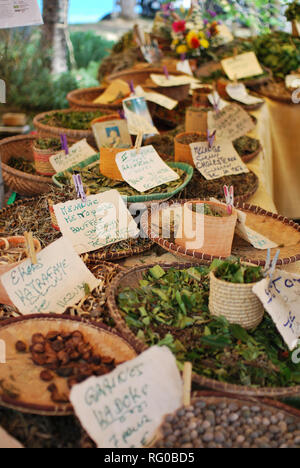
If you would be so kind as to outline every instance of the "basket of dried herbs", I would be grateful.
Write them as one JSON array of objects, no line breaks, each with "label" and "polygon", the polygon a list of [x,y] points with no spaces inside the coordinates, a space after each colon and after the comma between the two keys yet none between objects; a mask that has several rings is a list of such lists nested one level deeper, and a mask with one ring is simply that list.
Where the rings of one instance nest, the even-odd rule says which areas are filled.
[{"label": "basket of dried herbs", "polygon": [[261,302],[252,290],[255,284],[263,279],[263,274],[262,267],[248,264],[241,264],[240,259],[230,258],[224,261],[215,259],[212,263],[210,269],[210,286],[209,309],[212,315],[217,317],[224,316],[230,323],[237,324],[246,329],[254,329],[262,322],[264,314],[264,308]]},{"label": "basket of dried herbs", "polygon": [[33,146],[36,137],[28,135],[23,136],[16,136],[7,138],[0,141],[0,153],[4,183],[12,190],[23,196],[35,196],[47,192],[53,183],[51,178],[39,176],[36,172],[34,161]]},{"label": "basket of dried herbs", "polygon": [[36,171],[39,175],[51,177],[56,173],[53,167],[50,162],[50,158],[61,151],[61,143],[60,139],[56,138],[39,138],[34,142],[33,151]]},{"label": "basket of dried herbs", "polygon": [[234,140],[233,145],[235,149],[238,153],[241,158],[245,163],[249,162],[257,156],[262,150],[262,146],[259,140],[255,139],[246,135]]},{"label": "basket of dried herbs", "polygon": [[135,337],[135,345],[140,352],[154,345],[168,346],[175,355],[180,369],[182,369],[184,362],[193,362],[193,381],[204,387],[222,391],[227,393],[265,397],[281,397],[300,394],[300,364],[295,364],[287,347],[270,316],[265,314],[262,322],[253,330],[247,330],[239,325],[232,324],[224,317],[212,317],[209,311],[209,268],[200,264],[156,264],[137,267],[118,275],[108,292],[108,301],[109,309],[118,329],[125,335],[131,338]]},{"label": "basket of dried herbs", "polygon": [[34,118],[33,123],[39,135],[44,137],[55,138],[60,136],[60,134],[65,134],[67,137],[68,143],[71,144],[86,138],[89,144],[96,146],[96,144],[91,126],[91,122],[95,119],[101,117],[108,116],[114,112],[107,109],[96,110],[90,109],[85,111],[79,110],[65,109],[63,110],[56,110],[39,114]]},{"label": "basket of dried herbs", "polygon": [[127,197],[127,203],[146,203],[155,200],[164,200],[172,198],[185,188],[191,180],[194,172],[192,167],[187,164],[181,163],[168,163],[171,168],[178,174],[180,178],[173,182],[156,187],[146,192],[141,193],[132,188],[124,181],[119,181],[110,179],[101,174],[98,161],[97,163],[94,156],[65,172],[56,174],[53,178],[54,184],[61,188],[72,185],[72,175],[75,171],[80,173],[84,187],[89,194],[95,194],[104,192],[108,190],[114,189],[118,190],[121,196]]},{"label": "basket of dried herbs", "polygon": [[122,99],[121,102],[106,104],[98,104],[94,102],[97,98],[105,92],[106,88],[102,87],[93,87],[89,88],[77,89],[72,91],[67,95],[67,99],[71,108],[84,111],[93,109],[96,110],[103,109],[107,109],[115,111],[122,108]]}]

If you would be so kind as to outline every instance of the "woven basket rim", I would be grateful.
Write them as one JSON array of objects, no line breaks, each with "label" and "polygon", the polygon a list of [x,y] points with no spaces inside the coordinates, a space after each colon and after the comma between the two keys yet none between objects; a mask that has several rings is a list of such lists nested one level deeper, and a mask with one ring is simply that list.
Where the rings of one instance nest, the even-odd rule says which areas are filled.
[{"label": "woven basket rim", "polygon": [[[132,68],[124,70],[120,72],[114,73],[106,77],[106,81],[110,83],[115,80],[117,79],[121,79],[122,76],[130,74],[141,75],[145,73],[149,73],[149,75],[154,74],[160,74],[164,75],[164,71],[163,68],[151,67],[147,68],[141,69],[136,69]],[[190,76],[182,72],[174,70],[169,74],[176,76]]]},{"label": "woven basket rim", "polygon": [[[213,278],[216,282],[221,283],[224,285],[226,285],[229,287],[237,287],[237,289],[250,289],[254,287],[259,281],[252,283],[233,283],[220,279],[216,277],[214,271],[211,271],[210,273],[210,277],[214,277]],[[246,262],[240,262],[243,264],[248,263]],[[258,266],[252,264],[252,266]]]},{"label": "woven basket rim", "polygon": [[[40,314],[33,314],[15,318],[11,318],[0,322],[0,330],[23,322],[30,321],[37,322],[41,321],[58,322],[64,321],[65,322],[76,322],[98,330],[102,330],[107,333],[115,336],[124,342],[136,353],[138,353],[138,351],[135,347],[133,342],[130,342],[129,337],[124,336],[119,332],[102,323],[92,321],[78,317],[71,317],[66,315]],[[42,405],[36,404],[32,405],[24,402],[17,402],[10,398],[3,400],[0,395],[0,405],[26,413],[50,416],[61,416],[72,415],[74,412],[73,408],[71,404],[59,405]]]},{"label": "woven basket rim", "polygon": [[[155,263],[148,265],[136,266],[117,275],[112,282],[107,294],[107,301],[109,312],[116,323],[116,328],[121,332],[123,336],[127,337],[135,342],[136,350],[140,353],[150,348],[147,345],[137,338],[128,326],[122,316],[116,301],[116,294],[125,277],[137,272],[147,271],[158,264],[164,269],[176,268],[181,269],[186,269],[193,267],[201,266],[205,263],[200,261],[197,263],[182,263],[178,262],[168,263]],[[258,397],[282,397],[293,396],[300,393],[300,385],[292,387],[275,387],[271,388],[267,387],[256,388],[240,385],[226,383],[202,376],[193,372],[193,382],[203,387],[206,387],[227,394]]]},{"label": "woven basket rim", "polygon": [[[1,162],[2,169],[9,174],[15,177],[21,178],[29,181],[37,183],[39,182],[44,184],[53,185],[52,178],[50,177],[45,177],[37,175],[28,174],[19,170],[13,168],[6,164]],[[11,143],[13,143],[24,140],[28,141],[32,140],[32,141],[36,140],[36,136],[30,135],[22,135],[20,136],[10,137],[0,140],[0,156],[1,154],[1,146]]]},{"label": "woven basket rim", "polygon": [[[200,261],[204,260],[210,264],[215,259],[225,260],[225,257],[217,257],[197,252],[194,250],[185,249],[165,239],[158,237],[151,237],[151,226],[148,225],[148,216],[151,220],[151,211],[149,216],[149,209],[141,216],[141,229],[147,234],[151,240],[173,254],[179,254],[187,258],[193,258]],[[266,217],[270,217],[279,221],[284,225],[288,225],[300,233],[300,225],[299,225],[285,217],[265,210],[257,206],[240,202],[239,201],[235,203],[235,207],[244,211],[259,215],[262,215]],[[278,266],[286,265],[300,261],[300,251],[298,254],[291,257],[279,258],[277,262]],[[242,260],[245,262],[260,266],[265,266],[266,262],[265,260],[254,260],[250,258],[246,258]],[[185,200],[170,201],[169,206],[195,202],[198,199],[187,199]],[[152,215],[161,210],[161,206],[157,206],[152,211]]]}]

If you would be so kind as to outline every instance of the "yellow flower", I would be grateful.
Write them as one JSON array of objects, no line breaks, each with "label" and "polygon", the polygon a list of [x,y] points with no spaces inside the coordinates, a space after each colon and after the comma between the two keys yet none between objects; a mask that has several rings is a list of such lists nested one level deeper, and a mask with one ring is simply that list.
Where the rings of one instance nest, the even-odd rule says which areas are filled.
[{"label": "yellow flower", "polygon": [[186,45],[181,45],[177,47],[176,51],[178,55],[186,54],[188,51],[188,49]]},{"label": "yellow flower", "polygon": [[199,32],[199,37],[202,39],[206,38],[205,37],[205,33],[202,31]]},{"label": "yellow flower", "polygon": [[179,44],[179,40],[178,39],[174,39],[172,43],[172,46],[177,46]]},{"label": "yellow flower", "polygon": [[186,37],[187,45],[188,43],[189,48],[193,49],[197,48],[197,42],[199,45],[199,41],[198,34],[196,31],[193,30],[189,32]]},{"label": "yellow flower", "polygon": [[209,43],[207,39],[204,39],[200,40],[200,45],[204,48],[206,49],[209,48]]}]

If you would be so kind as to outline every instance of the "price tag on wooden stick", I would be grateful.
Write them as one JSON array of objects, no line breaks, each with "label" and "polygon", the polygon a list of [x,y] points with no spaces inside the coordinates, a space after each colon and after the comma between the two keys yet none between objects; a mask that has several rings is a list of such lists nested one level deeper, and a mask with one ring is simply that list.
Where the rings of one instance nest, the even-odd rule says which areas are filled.
[{"label": "price tag on wooden stick", "polygon": [[208,112],[208,127],[210,131],[216,130],[220,140],[226,140],[233,141],[240,137],[245,135],[250,132],[255,128],[255,124],[250,116],[242,107],[237,104],[233,104],[227,106],[218,112]]},{"label": "price tag on wooden stick", "polygon": [[221,61],[222,66],[225,72],[231,81],[237,80],[249,77],[254,77],[263,74],[263,70],[254,52],[247,52]]},{"label": "price tag on wooden stick", "polygon": [[183,387],[181,378],[174,356],[168,348],[154,346],[135,359],[119,366],[111,373],[102,377],[92,377],[83,383],[73,387],[70,398],[76,414],[79,418],[82,425],[99,448],[140,448],[147,445],[153,438],[162,421],[164,416],[179,409],[182,403]]},{"label": "price tag on wooden stick", "polygon": [[88,269],[74,250],[66,238],[62,238],[52,243],[37,255],[37,264],[33,265],[30,260],[25,261],[1,277],[2,283],[7,293],[13,304],[17,307],[21,314],[55,313],[62,314],[69,306],[73,306],[85,297],[87,290],[91,291],[97,287],[100,283]]},{"label": "price tag on wooden stick", "polygon": [[64,150],[50,157],[50,162],[55,171],[62,172],[82,162],[90,157],[95,155],[96,151],[87,143],[86,138],[72,145],[68,150],[68,153]]}]

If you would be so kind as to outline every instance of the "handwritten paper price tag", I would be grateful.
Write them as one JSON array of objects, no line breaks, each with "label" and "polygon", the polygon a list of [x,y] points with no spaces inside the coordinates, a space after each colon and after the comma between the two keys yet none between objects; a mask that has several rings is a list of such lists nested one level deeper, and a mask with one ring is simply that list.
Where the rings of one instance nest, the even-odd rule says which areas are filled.
[{"label": "handwritten paper price tag", "polygon": [[116,162],[124,180],[133,188],[140,192],[145,192],[153,188],[179,179],[178,174],[171,169],[159,156],[153,146],[141,147],[139,150],[131,150],[117,154],[116,158]]},{"label": "handwritten paper price tag", "polygon": [[226,91],[229,96],[233,99],[246,105],[252,105],[259,104],[264,102],[263,99],[253,96],[249,95],[247,90],[244,84],[230,84],[226,86]]},{"label": "handwritten paper price tag", "polygon": [[222,60],[221,63],[225,72],[231,81],[259,75],[263,74],[263,70],[257,59],[257,58],[254,52],[249,52],[238,55],[234,57]]},{"label": "handwritten paper price tag", "polygon": [[151,79],[157,86],[166,87],[170,87],[186,85],[194,83],[199,81],[195,78],[187,75],[177,76],[169,75],[169,79],[164,75],[151,74]]},{"label": "handwritten paper price tag", "polygon": [[132,98],[123,100],[123,107],[128,126],[129,133],[132,135],[138,135],[141,133],[144,135],[151,135],[160,133],[154,126],[146,101],[144,97],[136,97]]},{"label": "handwritten paper price tag", "polygon": [[190,64],[189,60],[181,60],[176,64],[176,68],[178,72],[179,71],[186,74],[187,75],[193,76],[193,73]]},{"label": "handwritten paper price tag", "polygon": [[39,25],[43,24],[43,20],[41,14],[37,0],[23,0],[19,1],[5,0],[1,0],[0,5],[0,28],[8,28],[21,27],[35,25]]},{"label": "handwritten paper price tag", "polygon": [[228,140],[233,141],[240,137],[245,135],[254,129],[255,125],[253,121],[247,112],[241,107],[237,104],[233,104],[227,106],[219,112],[212,112],[212,111],[208,113],[208,127],[210,132],[217,131],[218,138],[221,140]]},{"label": "handwritten paper price tag", "polygon": [[140,97],[144,97],[147,101],[153,102],[169,110],[172,110],[178,105],[178,101],[174,100],[163,95],[158,93],[152,92],[145,92],[141,86],[137,86],[135,90],[136,91],[136,95]]},{"label": "handwritten paper price tag", "polygon": [[50,158],[50,162],[56,172],[62,172],[76,165],[92,156],[96,153],[94,149],[87,143],[86,138],[74,144],[70,149],[69,147],[69,154],[66,154],[65,151],[60,152]]},{"label": "handwritten paper price tag", "polygon": [[33,265],[29,259],[0,277],[1,281],[9,296],[13,304],[17,307],[21,314],[53,313],[62,314],[69,306],[73,306],[86,296],[86,285],[92,292],[100,283],[88,269],[74,250],[66,238],[61,238],[50,245],[37,255],[37,264]]},{"label": "handwritten paper price tag", "polygon": [[250,228],[246,225],[247,219],[247,214],[237,209],[238,217],[238,221],[236,227],[236,232],[240,237],[248,242],[257,249],[262,250],[273,249],[278,247],[278,245],[269,239],[254,230]]},{"label": "handwritten paper price tag", "polygon": [[181,379],[174,356],[168,348],[154,346],[135,359],[119,366],[111,373],[102,377],[92,377],[80,385],[74,386],[71,392],[70,399],[76,414],[79,418],[82,425],[99,448],[141,448],[151,441],[160,425],[164,416],[177,410],[181,405],[183,393],[183,388]]},{"label": "handwritten paper price tag", "polygon": [[295,89],[300,88],[300,74],[290,74],[285,77],[285,83],[287,88]]},{"label": "handwritten paper price tag", "polygon": [[230,141],[217,141],[210,149],[208,141],[194,143],[190,145],[192,152],[194,162],[196,167],[206,180],[210,180],[217,179],[224,176],[245,173],[249,173],[249,170],[243,162]]},{"label": "handwritten paper price tag", "polygon": [[297,347],[300,334],[300,276],[276,269],[271,281],[267,278],[258,283],[254,286],[253,291],[261,301],[265,308],[272,318],[278,330],[291,351]]},{"label": "handwritten paper price tag", "polygon": [[61,232],[71,243],[78,254],[90,252],[126,239],[137,236],[139,231],[122,198],[117,190],[111,190],[104,193],[90,196],[88,196],[86,202],[82,202],[82,200],[72,200],[65,203],[54,205],[54,210]]}]

